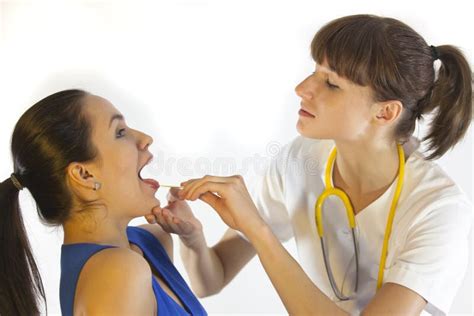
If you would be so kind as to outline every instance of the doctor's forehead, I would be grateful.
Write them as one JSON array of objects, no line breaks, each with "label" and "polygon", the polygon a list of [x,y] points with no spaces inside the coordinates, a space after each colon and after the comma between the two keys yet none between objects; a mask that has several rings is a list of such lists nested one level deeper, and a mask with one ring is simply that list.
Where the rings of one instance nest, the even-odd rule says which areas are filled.
[{"label": "doctor's forehead", "polygon": [[315,69],[318,71],[324,72],[339,77],[337,73],[329,67],[330,66],[326,63],[318,64],[320,63],[315,63]]}]

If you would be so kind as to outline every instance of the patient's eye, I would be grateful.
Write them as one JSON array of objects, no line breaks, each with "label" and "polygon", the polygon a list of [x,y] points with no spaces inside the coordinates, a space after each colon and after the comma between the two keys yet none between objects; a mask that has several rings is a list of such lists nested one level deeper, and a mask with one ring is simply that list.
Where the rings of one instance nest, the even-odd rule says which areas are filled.
[{"label": "patient's eye", "polygon": [[120,129],[119,129],[116,134],[116,138],[121,138],[125,136],[125,133],[126,129],[124,128]]}]

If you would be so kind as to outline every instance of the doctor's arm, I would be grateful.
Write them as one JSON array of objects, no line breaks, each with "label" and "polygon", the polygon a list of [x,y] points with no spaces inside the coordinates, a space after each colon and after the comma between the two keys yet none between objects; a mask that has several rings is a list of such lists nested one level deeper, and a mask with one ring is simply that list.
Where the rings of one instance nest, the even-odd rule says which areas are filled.
[{"label": "doctor's arm", "polygon": [[202,298],[219,293],[241,270],[255,255],[256,253],[252,245],[243,239],[233,230],[229,229],[225,233],[219,242],[212,247],[209,248],[203,236],[195,239],[195,243],[191,244],[187,244],[181,240],[181,256],[186,270],[190,278],[191,286],[196,295]]},{"label": "doctor's arm", "polygon": [[[232,177],[206,177],[201,179],[191,180],[183,183],[184,189],[179,193],[182,198],[190,200],[201,199],[215,209],[219,215],[228,226],[242,232],[254,247],[263,266],[289,314],[294,315],[346,315],[348,314],[316,287],[301,267],[282,245],[278,239],[260,216],[246,188],[242,176]],[[418,294],[402,286],[388,283],[384,285],[362,313],[366,315],[389,313],[409,315],[419,315],[426,303]]]},{"label": "doctor's arm", "polygon": [[162,209],[158,208],[153,208],[151,216],[146,216],[147,222],[155,224],[159,224],[163,230],[169,233],[177,234],[180,239],[180,252],[183,263],[190,280],[192,290],[199,297],[203,298],[220,292],[241,270],[256,254],[255,250],[251,244],[242,238],[233,229],[228,229],[216,245],[209,247],[204,236],[202,226],[198,219],[193,215],[192,211],[185,201],[177,199],[177,189],[171,189],[168,195],[168,205]]}]

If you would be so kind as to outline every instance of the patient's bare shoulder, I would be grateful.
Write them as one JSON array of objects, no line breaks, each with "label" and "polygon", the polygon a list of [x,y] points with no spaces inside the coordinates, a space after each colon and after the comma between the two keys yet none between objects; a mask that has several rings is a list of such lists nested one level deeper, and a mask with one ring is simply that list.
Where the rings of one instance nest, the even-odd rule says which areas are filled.
[{"label": "patient's bare shoulder", "polygon": [[101,315],[148,315],[156,313],[156,301],[152,286],[152,273],[149,265],[144,258],[132,250],[124,248],[107,248],[91,256],[84,266],[81,272],[77,283],[74,304],[74,314]]}]

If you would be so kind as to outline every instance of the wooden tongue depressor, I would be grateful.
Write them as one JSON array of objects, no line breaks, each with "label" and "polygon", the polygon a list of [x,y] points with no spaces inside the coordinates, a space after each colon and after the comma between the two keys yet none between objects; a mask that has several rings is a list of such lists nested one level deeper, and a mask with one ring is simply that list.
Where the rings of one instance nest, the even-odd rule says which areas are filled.
[{"label": "wooden tongue depressor", "polygon": [[184,187],[177,185],[176,185],[160,184],[160,188],[161,187],[176,188],[181,189]]}]

